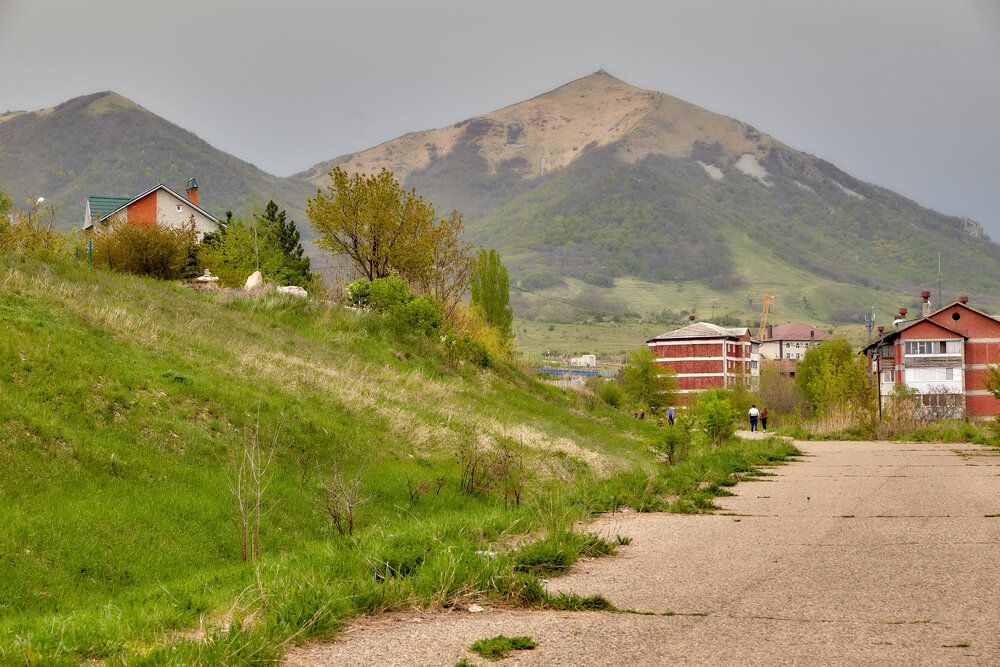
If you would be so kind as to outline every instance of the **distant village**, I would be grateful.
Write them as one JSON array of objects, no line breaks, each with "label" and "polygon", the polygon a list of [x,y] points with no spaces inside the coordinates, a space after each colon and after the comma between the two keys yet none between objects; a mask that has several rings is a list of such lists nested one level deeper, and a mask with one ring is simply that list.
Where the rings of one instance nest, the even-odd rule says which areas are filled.
[{"label": "distant village", "polygon": [[[902,308],[890,327],[878,326],[873,340],[859,351],[864,354],[872,384],[877,386],[880,405],[885,405],[895,391],[911,391],[925,410],[949,418],[986,418],[1000,413],[1000,401],[984,388],[982,378],[990,358],[990,349],[1000,345],[1000,319],[971,307],[967,296],[935,310],[930,302],[930,291],[923,291],[921,313],[916,317],[908,316],[908,308]],[[729,389],[740,386],[757,391],[762,367],[767,363],[776,372],[793,379],[807,351],[834,337],[831,333],[808,324],[793,321],[777,325],[764,324],[755,335],[749,327],[728,327],[705,321],[696,321],[692,314],[688,324],[645,341],[657,364],[673,374],[677,404],[687,404],[692,396],[711,388]],[[614,377],[616,369],[598,369],[595,354],[568,357],[570,369],[540,368],[562,386],[580,385],[587,376]]]}]

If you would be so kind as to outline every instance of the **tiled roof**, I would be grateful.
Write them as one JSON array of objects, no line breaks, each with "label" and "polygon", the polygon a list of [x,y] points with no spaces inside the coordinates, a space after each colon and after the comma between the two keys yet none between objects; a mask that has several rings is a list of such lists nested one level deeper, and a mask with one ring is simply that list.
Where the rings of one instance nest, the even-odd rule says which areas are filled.
[{"label": "tiled roof", "polygon": [[765,336],[764,341],[777,340],[808,341],[813,339],[818,340],[826,340],[833,337],[827,332],[799,322],[788,322],[780,325],[773,326],[771,332],[770,336]]},{"label": "tiled roof", "polygon": [[695,338],[707,338],[730,337],[738,338],[748,333],[748,329],[744,327],[727,328],[707,322],[697,322],[686,326],[657,336],[651,340]]},{"label": "tiled roof", "polygon": [[98,196],[88,196],[89,207],[91,218],[91,222],[95,222],[110,213],[128,204],[134,198],[128,197]]}]

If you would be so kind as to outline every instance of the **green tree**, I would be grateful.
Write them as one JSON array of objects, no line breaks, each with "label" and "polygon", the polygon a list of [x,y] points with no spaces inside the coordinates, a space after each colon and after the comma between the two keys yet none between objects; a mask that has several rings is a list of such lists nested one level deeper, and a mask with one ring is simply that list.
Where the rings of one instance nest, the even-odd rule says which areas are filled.
[{"label": "green tree", "polygon": [[499,331],[507,341],[513,338],[512,322],[513,318],[512,309],[509,303],[509,280],[506,268],[501,262],[499,255],[495,249],[487,250],[481,249],[472,275],[471,294],[472,305],[481,309],[487,323]]},{"label": "green tree", "polygon": [[722,389],[711,389],[703,392],[698,396],[695,410],[699,427],[705,433],[713,450],[734,435],[736,427],[736,414],[729,402],[727,392]]},{"label": "green tree", "polygon": [[835,338],[823,342],[818,346],[807,350],[803,360],[799,363],[795,381],[797,386],[809,403],[818,408],[830,402],[833,391],[831,383],[843,367],[852,363],[854,355],[850,345],[844,338]]},{"label": "green tree", "polygon": [[676,385],[673,377],[673,372],[657,364],[650,349],[644,346],[629,353],[628,362],[623,371],[623,378],[624,390],[626,394],[634,404],[648,407],[651,411],[655,411],[671,402],[671,395]]},{"label": "green tree", "polygon": [[204,235],[202,243],[204,264],[217,275],[225,285],[241,286],[248,276],[256,270],[260,271],[265,280],[284,285],[307,286],[317,278],[310,271],[310,261],[304,255],[294,221],[286,221],[286,211],[279,211],[276,202],[270,201],[263,213],[255,213],[250,220],[235,217],[228,211],[224,222],[220,223],[218,231]]},{"label": "green tree", "polygon": [[255,216],[258,222],[258,234],[262,230],[268,242],[273,243],[281,255],[281,261],[274,271],[274,278],[283,284],[304,286],[312,281],[313,275],[310,271],[310,259],[305,256],[299,233],[293,220],[286,220],[286,210],[279,211],[276,203],[271,199],[267,204],[263,214]]},{"label": "green tree", "polygon": [[376,175],[357,174],[350,176],[339,166],[330,171],[331,183],[325,192],[321,190],[308,202],[307,213],[312,227],[318,235],[317,245],[335,254],[348,256],[361,275],[369,280],[386,277],[394,271],[411,283],[429,282],[433,264],[433,250],[436,234],[433,206],[417,195],[415,189],[404,190],[390,171],[383,169]]}]

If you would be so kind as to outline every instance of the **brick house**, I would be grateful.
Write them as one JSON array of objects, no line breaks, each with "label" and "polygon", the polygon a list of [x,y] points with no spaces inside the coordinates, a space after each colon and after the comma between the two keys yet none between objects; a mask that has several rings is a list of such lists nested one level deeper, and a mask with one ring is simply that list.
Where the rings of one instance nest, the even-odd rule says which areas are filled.
[{"label": "brick house", "polygon": [[693,322],[689,325],[648,340],[646,344],[650,349],[657,364],[674,371],[678,394],[692,394],[711,388],[731,388],[742,382],[755,389],[759,378],[759,341],[752,337],[749,329],[744,327],[728,328],[705,322]]},{"label": "brick house", "polygon": [[208,232],[217,231],[219,221],[201,208],[198,203],[198,184],[192,177],[188,182],[185,196],[183,197],[162,184],[134,197],[88,196],[86,203],[83,229],[85,234],[91,234],[95,229],[117,222],[140,225],[158,224],[170,227],[179,227],[193,219],[199,240]]},{"label": "brick house", "polygon": [[960,297],[958,301],[931,313],[929,294],[926,290],[922,295],[924,301],[922,317],[906,320],[906,308],[902,308],[891,332],[880,331],[880,338],[864,349],[872,373],[878,376],[879,395],[884,405],[896,387],[905,387],[916,391],[924,408],[942,416],[986,418],[1000,413],[1000,402],[982,387],[982,378],[987,365],[1000,362],[1000,320],[969,306],[967,297]]}]

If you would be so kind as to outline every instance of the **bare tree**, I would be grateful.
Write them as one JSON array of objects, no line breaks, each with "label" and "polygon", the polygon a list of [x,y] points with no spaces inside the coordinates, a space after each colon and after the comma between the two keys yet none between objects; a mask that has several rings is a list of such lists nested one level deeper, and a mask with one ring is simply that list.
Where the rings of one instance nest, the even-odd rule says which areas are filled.
[{"label": "bare tree", "polygon": [[321,487],[320,503],[324,511],[330,519],[340,536],[352,536],[358,507],[369,501],[370,497],[363,496],[360,491],[360,478],[354,477],[347,482],[334,464],[330,480],[320,479]]},{"label": "bare tree", "polygon": [[266,456],[260,444],[260,404],[259,402],[256,423],[251,437],[245,436],[242,450],[237,460],[232,461],[227,473],[227,478],[234,504],[234,520],[237,527],[241,549],[241,558],[243,562],[254,561],[259,557],[261,519],[270,509],[265,509],[263,499],[271,480],[269,468],[273,458],[278,438],[277,431]]}]

